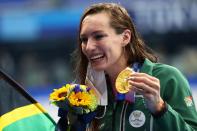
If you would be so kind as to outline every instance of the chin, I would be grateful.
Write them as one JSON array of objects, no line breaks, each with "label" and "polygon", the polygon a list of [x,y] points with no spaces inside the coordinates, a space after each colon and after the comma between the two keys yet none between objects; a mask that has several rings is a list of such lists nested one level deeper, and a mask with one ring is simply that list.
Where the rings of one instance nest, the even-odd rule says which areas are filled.
[{"label": "chin", "polygon": [[92,65],[92,68],[97,71],[103,71],[107,68],[106,67],[98,65]]}]

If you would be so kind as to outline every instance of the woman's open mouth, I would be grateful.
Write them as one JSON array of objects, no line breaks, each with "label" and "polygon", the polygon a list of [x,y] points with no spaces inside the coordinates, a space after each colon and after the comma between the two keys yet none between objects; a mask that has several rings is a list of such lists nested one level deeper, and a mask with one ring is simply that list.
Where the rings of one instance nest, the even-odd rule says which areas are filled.
[{"label": "woman's open mouth", "polygon": [[90,61],[93,62],[101,61],[105,56],[104,54],[96,54],[98,55],[94,55],[90,57]]}]

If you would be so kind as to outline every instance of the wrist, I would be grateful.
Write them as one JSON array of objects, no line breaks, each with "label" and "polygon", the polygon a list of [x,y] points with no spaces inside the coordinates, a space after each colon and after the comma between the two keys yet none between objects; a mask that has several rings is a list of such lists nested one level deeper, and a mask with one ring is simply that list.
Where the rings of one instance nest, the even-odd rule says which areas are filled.
[{"label": "wrist", "polygon": [[152,114],[154,118],[159,118],[164,115],[167,111],[167,103],[166,102],[162,100],[159,104],[159,106],[157,107],[155,112],[154,113],[150,113]]}]

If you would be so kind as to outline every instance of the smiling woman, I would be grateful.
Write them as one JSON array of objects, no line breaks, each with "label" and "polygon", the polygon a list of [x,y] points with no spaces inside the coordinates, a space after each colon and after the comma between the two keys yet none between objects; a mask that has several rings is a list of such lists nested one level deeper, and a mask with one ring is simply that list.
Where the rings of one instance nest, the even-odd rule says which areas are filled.
[{"label": "smiling woman", "polygon": [[[82,131],[81,130],[80,126],[85,124],[85,130],[114,131],[142,131],[146,130],[155,131],[170,131],[174,130],[179,131],[183,130],[193,131],[197,129],[197,116],[195,106],[188,82],[180,72],[175,68],[171,66],[163,64],[157,62],[157,58],[152,51],[143,41],[139,36],[132,20],[125,8],[115,3],[101,3],[93,5],[86,9],[81,19],[78,38],[79,40],[77,49],[76,49],[74,58],[76,61],[76,82],[89,86],[93,86],[99,92],[99,105],[96,111],[95,110],[96,116],[92,118],[90,123],[86,123],[84,118],[78,117],[78,123],[72,127],[72,130]],[[127,85],[127,87],[123,87],[120,89],[129,89],[125,92],[118,91],[116,86],[116,82],[122,71],[131,67],[134,71],[121,81],[125,84],[121,83],[117,85]],[[62,115],[59,122],[60,127],[66,127],[66,118]],[[186,97],[190,104],[185,103]]]}]

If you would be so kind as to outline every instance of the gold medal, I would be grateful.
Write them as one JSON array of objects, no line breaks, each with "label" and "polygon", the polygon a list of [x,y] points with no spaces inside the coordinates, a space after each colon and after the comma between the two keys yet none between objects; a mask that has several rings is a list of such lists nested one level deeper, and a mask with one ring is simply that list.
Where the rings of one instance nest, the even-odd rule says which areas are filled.
[{"label": "gold medal", "polygon": [[133,70],[131,68],[127,67],[127,68],[120,72],[117,78],[116,79],[115,86],[116,88],[119,93],[123,93],[123,94],[128,92],[130,90],[131,86],[128,82],[127,79],[133,72]]}]

